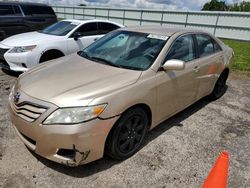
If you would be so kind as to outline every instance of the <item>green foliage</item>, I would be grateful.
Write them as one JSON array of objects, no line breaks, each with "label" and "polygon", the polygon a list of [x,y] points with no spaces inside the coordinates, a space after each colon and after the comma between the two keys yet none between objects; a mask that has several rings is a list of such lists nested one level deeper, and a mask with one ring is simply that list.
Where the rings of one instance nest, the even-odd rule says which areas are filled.
[{"label": "green foliage", "polygon": [[249,72],[250,74],[250,42],[239,41],[235,40],[223,39],[221,40],[227,45],[231,47],[234,51],[234,58],[232,66],[232,70],[241,71]]},{"label": "green foliage", "polygon": [[230,6],[229,7],[229,11],[237,11],[250,12],[250,2],[246,2],[244,1],[238,4],[236,3]]},{"label": "green foliage", "polygon": [[205,3],[202,9],[202,10],[211,11],[233,11],[250,12],[250,2],[243,1],[243,2],[233,4],[229,5],[226,4],[225,1],[216,0],[212,0],[209,2]]},{"label": "green foliage", "polygon": [[211,11],[224,11],[228,10],[228,6],[226,5],[225,1],[211,0],[210,2],[206,3],[205,4],[202,9],[202,10]]}]

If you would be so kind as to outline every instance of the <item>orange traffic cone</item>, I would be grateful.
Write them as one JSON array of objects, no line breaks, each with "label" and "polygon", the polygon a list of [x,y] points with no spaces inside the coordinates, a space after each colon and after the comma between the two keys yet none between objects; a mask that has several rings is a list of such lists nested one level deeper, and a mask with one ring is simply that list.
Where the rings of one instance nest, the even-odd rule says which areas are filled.
[{"label": "orange traffic cone", "polygon": [[229,156],[228,152],[224,151],[223,151],[217,160],[215,164],[209,174],[202,187],[203,188],[226,188],[227,186],[228,167],[229,165]]}]

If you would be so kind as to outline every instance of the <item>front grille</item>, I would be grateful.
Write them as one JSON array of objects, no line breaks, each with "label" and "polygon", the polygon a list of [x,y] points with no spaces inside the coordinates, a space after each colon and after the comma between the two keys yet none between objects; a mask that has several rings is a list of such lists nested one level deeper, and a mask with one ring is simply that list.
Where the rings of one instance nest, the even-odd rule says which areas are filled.
[{"label": "front grille", "polygon": [[22,102],[22,103],[16,105],[16,104],[13,105],[13,109],[16,114],[21,118],[29,122],[32,122],[39,118],[48,108],[46,107],[31,103],[26,102]]},{"label": "front grille", "polygon": [[10,67],[8,63],[4,60],[1,60],[0,58],[0,68],[1,68],[5,69],[10,70]]},{"label": "front grille", "polygon": [[0,48],[0,59],[3,60],[4,60],[4,54],[10,49],[6,49]]},{"label": "front grille", "polygon": [[6,49],[0,48],[0,68],[9,69],[10,69],[10,68],[7,62],[5,61],[4,56],[4,54],[10,49]]}]

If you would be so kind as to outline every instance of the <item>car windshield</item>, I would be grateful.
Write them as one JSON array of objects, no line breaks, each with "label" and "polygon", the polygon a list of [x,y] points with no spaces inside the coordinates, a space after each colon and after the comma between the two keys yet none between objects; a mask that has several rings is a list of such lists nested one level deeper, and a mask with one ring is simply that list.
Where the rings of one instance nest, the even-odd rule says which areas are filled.
[{"label": "car windshield", "polygon": [[79,53],[81,56],[94,61],[122,68],[130,69],[135,70],[145,70],[149,68],[153,63],[157,57],[161,50],[165,44],[168,37],[160,35],[154,34],[134,32],[124,31],[116,31],[108,34]]},{"label": "car windshield", "polygon": [[78,25],[80,24],[78,23],[76,23],[68,21],[63,21],[50,25],[52,26],[49,26],[40,32],[42,33],[52,35],[60,36],[64,36],[66,35],[73,29]]}]

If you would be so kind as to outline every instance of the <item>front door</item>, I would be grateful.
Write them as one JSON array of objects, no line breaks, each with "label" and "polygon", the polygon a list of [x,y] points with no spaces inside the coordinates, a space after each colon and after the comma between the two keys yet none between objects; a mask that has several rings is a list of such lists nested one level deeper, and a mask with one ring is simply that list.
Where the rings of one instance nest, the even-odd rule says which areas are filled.
[{"label": "front door", "polygon": [[168,60],[175,59],[181,60],[185,62],[185,69],[177,71],[158,71],[156,76],[157,88],[157,93],[158,121],[161,121],[165,119],[178,111],[183,109],[190,104],[195,101],[197,97],[198,83],[196,78],[197,74],[196,69],[196,65],[197,65],[195,48],[193,36],[190,34],[181,36],[174,41],[168,53],[164,62]]},{"label": "front door", "polygon": [[[96,40],[103,36],[104,35],[100,35],[97,27],[97,23],[95,22],[91,22],[93,23],[87,23],[81,26],[77,29],[76,30],[68,39],[68,54],[70,54],[76,52],[85,48],[91,44]],[[74,33],[76,33],[77,32],[81,34],[81,36],[77,39],[79,40],[74,40]]]}]

